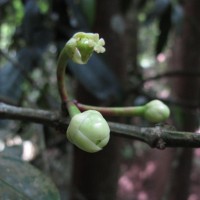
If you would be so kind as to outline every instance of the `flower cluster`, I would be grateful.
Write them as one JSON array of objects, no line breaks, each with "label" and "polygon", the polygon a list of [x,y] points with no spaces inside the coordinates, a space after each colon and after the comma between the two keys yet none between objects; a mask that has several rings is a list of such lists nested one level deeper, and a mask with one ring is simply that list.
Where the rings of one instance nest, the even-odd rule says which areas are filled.
[{"label": "flower cluster", "polygon": [[83,64],[87,63],[90,57],[94,51],[98,53],[102,53],[105,52],[105,48],[103,47],[105,44],[105,43],[104,39],[100,38],[99,39],[99,34],[87,33],[81,32],[79,32],[75,34],[74,35],[66,44],[66,50],[68,57],[72,59],[75,62],[79,64]]}]

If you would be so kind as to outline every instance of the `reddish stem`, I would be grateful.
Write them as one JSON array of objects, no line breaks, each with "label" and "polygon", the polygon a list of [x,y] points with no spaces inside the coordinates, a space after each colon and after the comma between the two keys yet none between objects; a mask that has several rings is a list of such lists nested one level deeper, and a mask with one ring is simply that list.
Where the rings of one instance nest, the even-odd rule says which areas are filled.
[{"label": "reddish stem", "polygon": [[144,106],[132,107],[101,107],[88,105],[82,104],[75,100],[74,99],[74,103],[81,111],[90,110],[94,110],[98,111],[104,115],[111,116],[142,116],[144,112]]}]

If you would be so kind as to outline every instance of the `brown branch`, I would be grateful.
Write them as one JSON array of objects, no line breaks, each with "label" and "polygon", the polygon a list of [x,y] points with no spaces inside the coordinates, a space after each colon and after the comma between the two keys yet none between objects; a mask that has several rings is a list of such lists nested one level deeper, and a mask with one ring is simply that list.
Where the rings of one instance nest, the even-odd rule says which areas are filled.
[{"label": "brown branch", "polygon": [[167,78],[192,78],[192,79],[200,77],[200,72],[199,70],[195,71],[185,70],[174,70],[172,71],[167,71],[163,73],[154,75],[140,80],[137,84],[130,87],[127,92],[129,94],[135,92],[135,93],[143,95],[150,99],[158,99],[168,104],[180,106],[185,108],[194,109],[198,109],[200,105],[199,102],[195,101],[191,102],[180,100],[161,98],[158,97],[147,92],[143,89],[144,84],[147,82],[152,81],[156,81],[160,79]]},{"label": "brown branch", "polygon": [[0,119],[9,119],[25,121],[33,122],[43,124],[57,128],[62,130],[62,129],[66,128],[69,122],[70,121],[65,118],[61,117],[60,113],[58,112],[48,111],[39,109],[25,108],[13,106],[3,103],[0,102]]},{"label": "brown branch", "polygon": [[188,71],[184,70],[175,70],[173,71],[168,71],[164,73],[155,75],[153,76],[148,77],[142,80],[141,83],[142,85],[145,81],[146,82],[159,79],[164,78],[175,78],[180,77],[195,78],[199,78],[200,76],[200,71],[192,71],[186,70]]},{"label": "brown branch", "polygon": [[200,105],[199,106],[199,102],[195,101],[190,102],[182,100],[179,100],[167,98],[162,98],[158,97],[155,95],[153,95],[146,91],[141,88],[143,87],[138,87],[137,92],[137,93],[146,97],[151,100],[156,99],[158,99],[163,102],[167,104],[168,105],[175,105],[183,108],[187,108],[191,110],[194,110],[199,109]]},{"label": "brown branch", "polygon": [[[111,131],[119,136],[127,137],[145,142],[147,144],[152,147],[158,148],[159,149],[163,149],[167,147],[200,147],[200,134],[188,132],[181,132],[173,130],[171,127],[167,126],[143,127],[141,127],[113,122],[109,122],[109,124]],[[58,112],[42,110],[38,109],[25,108],[13,106],[2,103],[0,103],[0,119],[9,119],[26,121],[39,123],[54,127],[64,132],[65,132],[69,123],[68,119],[61,116]]]}]

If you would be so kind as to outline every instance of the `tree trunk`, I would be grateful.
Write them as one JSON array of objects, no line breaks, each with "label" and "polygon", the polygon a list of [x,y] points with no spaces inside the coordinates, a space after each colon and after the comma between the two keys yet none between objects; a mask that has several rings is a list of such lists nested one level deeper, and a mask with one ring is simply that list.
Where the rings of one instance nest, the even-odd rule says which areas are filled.
[{"label": "tree trunk", "polygon": [[[200,32],[199,28],[200,22],[200,14],[199,10],[200,6],[200,1],[196,0],[187,0],[184,7],[185,15],[184,23],[182,28],[182,34],[176,37],[175,41],[172,64],[174,70],[180,70],[195,71],[199,70],[200,62],[200,38],[199,36]],[[174,170],[173,176],[171,180],[171,192],[168,199],[173,200],[182,199],[180,200],[185,200],[188,198],[190,182],[190,175],[192,167],[193,151],[192,149],[177,149],[177,158],[176,162],[177,164]],[[173,82],[172,88],[174,88],[173,92],[173,96],[179,101],[183,103],[196,104],[199,100],[199,87],[200,79],[193,77],[179,77],[181,78],[176,78]],[[194,132],[198,126],[197,115],[194,110],[184,108],[179,111],[181,111],[179,116],[181,120],[179,124],[177,124],[177,128],[181,130]],[[177,116],[177,111],[171,115]]]},{"label": "tree trunk", "polygon": [[[103,151],[93,154],[89,154],[79,150],[75,147],[74,160],[73,185],[74,190],[72,199],[76,200],[81,199],[94,200],[115,200],[116,198],[117,181],[118,181],[119,164],[120,152],[119,154],[120,146],[120,138],[111,135],[111,138],[108,145]],[[122,38],[112,27],[112,21],[114,16],[119,13],[119,1],[111,0],[102,0],[97,2],[97,16],[94,31],[100,34],[100,36],[104,38],[106,42],[106,51],[105,55],[108,62],[112,68],[113,72],[119,77],[119,80],[122,80],[124,76],[125,68],[123,68],[123,46],[121,38]],[[77,93],[78,94],[77,99],[81,102],[89,104],[98,104],[97,100],[89,94],[79,85]]]}]

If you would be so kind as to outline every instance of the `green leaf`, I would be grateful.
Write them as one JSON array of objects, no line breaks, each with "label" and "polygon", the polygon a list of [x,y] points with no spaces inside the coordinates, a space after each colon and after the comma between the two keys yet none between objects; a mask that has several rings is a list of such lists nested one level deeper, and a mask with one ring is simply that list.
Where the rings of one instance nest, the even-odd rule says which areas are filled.
[{"label": "green leaf", "polygon": [[59,192],[58,191],[52,181],[41,172],[37,169],[31,165],[18,159],[10,157],[4,156],[0,156],[0,199],[5,200],[41,200],[60,200]]}]

